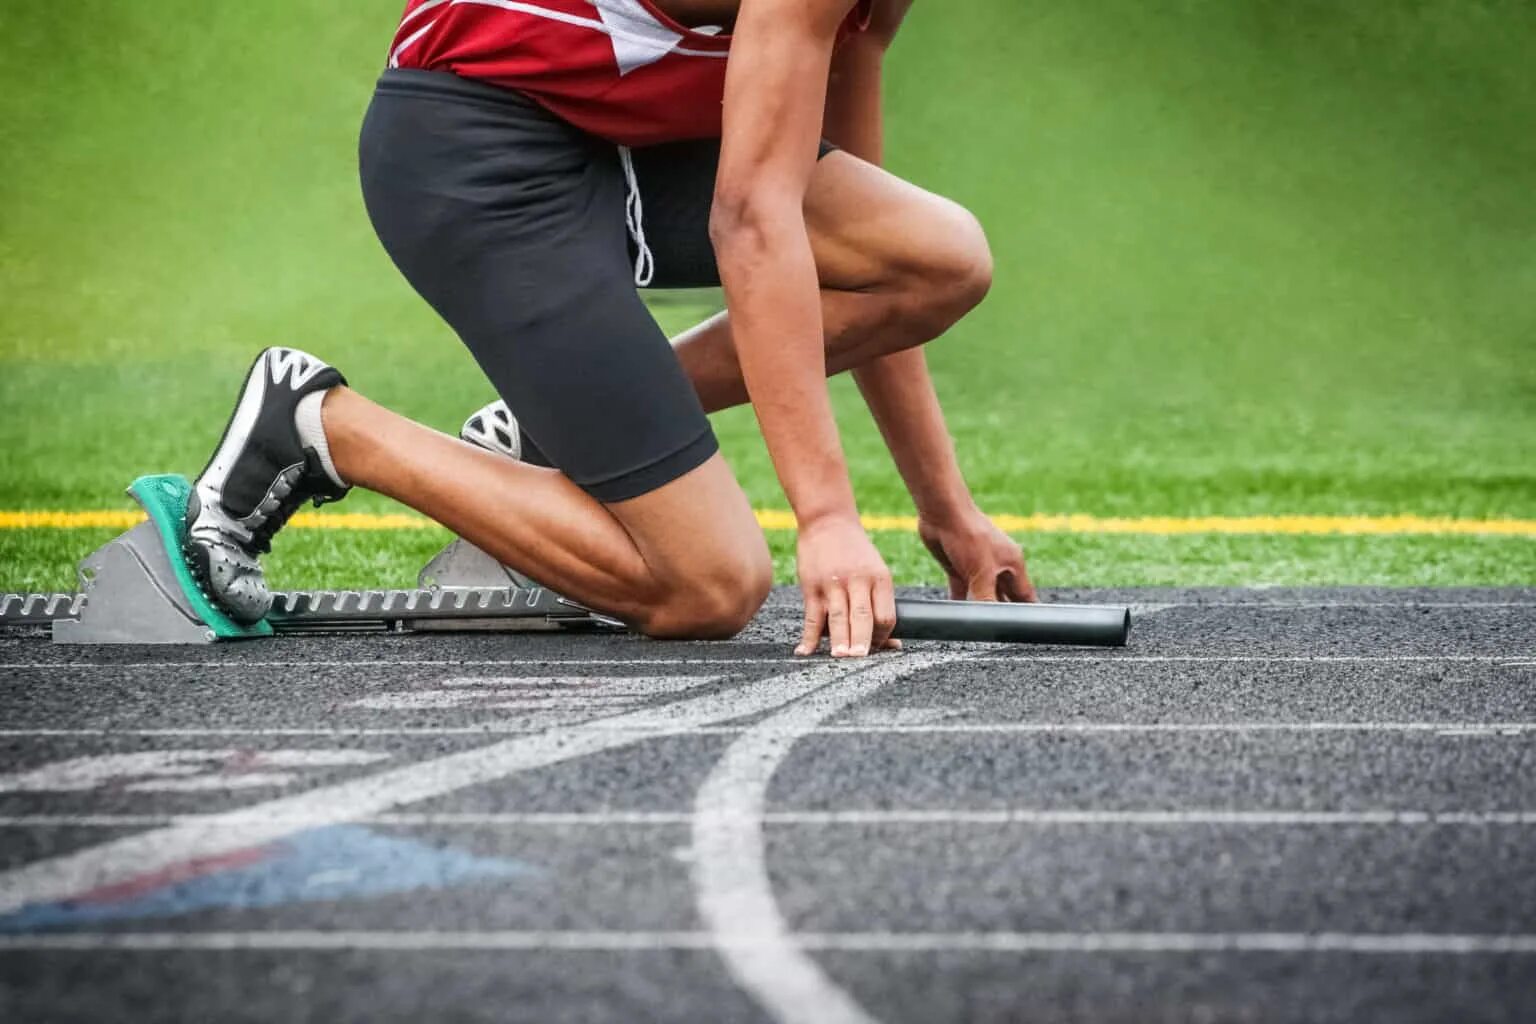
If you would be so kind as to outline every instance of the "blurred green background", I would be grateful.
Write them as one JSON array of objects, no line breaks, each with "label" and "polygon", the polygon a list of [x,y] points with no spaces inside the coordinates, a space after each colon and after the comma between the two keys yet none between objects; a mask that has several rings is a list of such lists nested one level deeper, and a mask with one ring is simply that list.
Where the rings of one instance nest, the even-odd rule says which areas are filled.
[{"label": "blurred green background", "polygon": [[[1536,519],[1536,7],[1525,0],[1047,2],[1043,0],[919,0],[889,62],[890,166],[972,208],[988,228],[998,263],[993,297],[930,353],[968,475],[989,512],[1121,515],[1397,514]],[[449,431],[491,394],[456,341],[398,277],[372,236],[355,185],[355,132],[401,6],[399,0],[212,5],[181,0],[84,0],[8,11],[9,58],[0,68],[0,510],[125,508],[120,488],[141,471],[197,472],[220,431],[241,372],[262,345],[296,344],[337,363],[366,394]],[[1529,583],[1536,579],[1536,541],[1523,538],[1035,535],[1025,538],[1042,585],[1168,583]],[[279,544],[272,575],[283,585],[400,583],[443,538],[437,533],[291,532]],[[66,584],[73,560],[112,531],[0,530],[0,590]],[[834,387],[863,509],[903,514],[909,504],[851,387]],[[759,508],[785,506],[748,413],[716,418],[727,452]],[[912,536],[877,537],[904,582],[935,578]],[[709,297],[667,296],[656,308],[673,330],[708,311]],[[384,510],[383,499],[358,495],[345,511]],[[793,535],[773,535],[786,577]]]}]

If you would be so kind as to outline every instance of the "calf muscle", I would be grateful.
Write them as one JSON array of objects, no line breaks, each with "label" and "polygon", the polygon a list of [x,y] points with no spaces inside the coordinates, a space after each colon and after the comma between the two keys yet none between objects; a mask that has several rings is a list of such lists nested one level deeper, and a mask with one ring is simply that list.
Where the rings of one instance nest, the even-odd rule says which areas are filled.
[{"label": "calf muscle", "polygon": [[344,387],[328,392],[323,411],[325,429],[338,472],[347,481],[387,495],[432,518],[520,572],[555,586],[563,595],[651,634],[713,639],[739,631],[765,598],[772,570],[765,543],[744,495],[718,454],[693,471],[645,496],[605,506],[556,471],[518,463],[479,449],[396,415]]}]

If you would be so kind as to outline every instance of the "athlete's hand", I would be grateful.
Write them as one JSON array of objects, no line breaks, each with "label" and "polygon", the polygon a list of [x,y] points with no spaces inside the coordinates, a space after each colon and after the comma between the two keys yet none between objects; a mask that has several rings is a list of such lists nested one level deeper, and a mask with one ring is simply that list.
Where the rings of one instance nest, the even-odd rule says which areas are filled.
[{"label": "athlete's hand", "polygon": [[874,651],[898,648],[899,642],[889,638],[895,623],[894,587],[890,572],[857,519],[850,516],[831,518],[802,525],[798,540],[798,570],[805,608],[803,635],[794,653],[803,656],[816,652],[824,632],[830,637],[833,657],[863,657]]},{"label": "athlete's hand", "polygon": [[951,599],[1034,603],[1039,601],[1035,589],[1029,578],[1021,547],[978,510],[971,510],[951,520],[935,521],[919,519],[919,533],[922,541],[947,574]]}]

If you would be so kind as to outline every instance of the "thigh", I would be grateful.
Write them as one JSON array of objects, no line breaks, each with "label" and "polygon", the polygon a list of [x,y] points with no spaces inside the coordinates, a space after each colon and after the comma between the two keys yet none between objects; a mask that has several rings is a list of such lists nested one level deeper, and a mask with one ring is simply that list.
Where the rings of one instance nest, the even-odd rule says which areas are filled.
[{"label": "thigh", "polygon": [[[935,268],[968,258],[970,251],[985,244],[974,218],[962,206],[825,143],[806,194],[805,216],[822,286],[833,290],[857,291],[881,288],[896,278],[923,279]],[[719,150],[718,139],[638,148],[633,153],[645,238],[654,258],[655,276],[651,287],[678,288],[717,286],[720,281],[708,229]]]},{"label": "thigh", "polygon": [[[709,227],[720,147],[718,138],[665,144],[631,150],[631,158],[640,200],[639,220],[654,262],[654,276],[649,288],[686,288],[717,287],[720,283]],[[822,160],[837,152],[836,148],[823,141],[819,152]],[[638,254],[632,238],[629,247],[632,259]]]},{"label": "thigh", "polygon": [[717,453],[694,470],[645,495],[606,506],[625,529],[655,577],[663,582],[706,585],[718,584],[720,589],[755,588],[757,580],[766,588],[773,572],[766,540],[749,501],[723,457]]},{"label": "thigh", "polygon": [[893,278],[918,280],[929,276],[935,266],[947,266],[970,255],[977,247],[985,248],[985,240],[974,217],[961,206],[841,150],[822,158],[810,179],[805,202],[805,216],[822,287],[846,291],[872,290],[889,284]]},{"label": "thigh", "polygon": [[705,463],[718,449],[707,419],[671,347],[635,292],[625,248],[624,183],[616,152],[530,107],[498,106],[490,87],[422,78],[420,71],[393,92],[381,85],[364,127],[362,170],[365,198],[380,239],[404,276],[457,332],[497,390],[556,468],[601,502],[619,502],[649,493]]}]

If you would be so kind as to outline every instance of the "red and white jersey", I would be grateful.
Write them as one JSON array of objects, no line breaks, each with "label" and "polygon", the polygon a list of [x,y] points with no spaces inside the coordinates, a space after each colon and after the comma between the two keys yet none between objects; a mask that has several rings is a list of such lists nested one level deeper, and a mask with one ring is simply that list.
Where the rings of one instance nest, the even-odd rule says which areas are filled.
[{"label": "red and white jersey", "polygon": [[[663,13],[652,0],[410,0],[390,51],[390,67],[446,71],[521,92],[577,128],[620,144],[634,146],[689,139],[720,137],[726,60],[731,44],[731,36],[686,28]],[[843,31],[860,31],[867,25],[871,0],[859,0]]]}]

